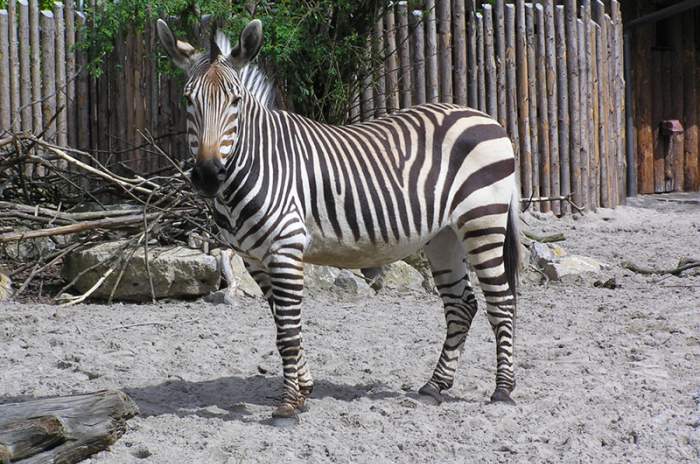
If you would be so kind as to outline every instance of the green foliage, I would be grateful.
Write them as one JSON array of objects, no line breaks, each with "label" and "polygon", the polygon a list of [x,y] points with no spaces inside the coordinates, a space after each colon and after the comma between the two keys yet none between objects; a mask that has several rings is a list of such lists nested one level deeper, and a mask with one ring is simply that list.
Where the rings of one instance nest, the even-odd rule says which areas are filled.
[{"label": "green foliage", "polygon": [[[197,48],[204,48],[199,24],[203,15],[211,15],[213,21],[226,31],[235,44],[242,27],[253,18],[245,5],[257,3],[255,17],[262,20],[264,32],[264,46],[259,59],[275,78],[286,97],[286,104],[290,109],[318,120],[337,123],[345,122],[352,95],[357,89],[358,75],[369,68],[365,51],[366,37],[384,2],[379,0],[263,0],[256,2],[232,2],[228,0],[161,0],[154,2],[147,0],[121,0],[117,2],[98,2],[98,6],[87,15],[94,23],[79,46],[90,49],[93,73],[98,75],[116,41],[121,40],[125,31],[143,30],[145,24],[152,23],[158,18],[176,18],[167,21],[179,39],[188,41]],[[174,71],[161,52],[158,59],[163,69]]]}]

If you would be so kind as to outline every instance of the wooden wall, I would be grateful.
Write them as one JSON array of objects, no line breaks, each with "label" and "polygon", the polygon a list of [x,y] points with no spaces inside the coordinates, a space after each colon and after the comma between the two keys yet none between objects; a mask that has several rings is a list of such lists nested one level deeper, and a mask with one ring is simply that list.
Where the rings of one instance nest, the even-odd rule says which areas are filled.
[{"label": "wooden wall", "polygon": [[[700,174],[698,169],[700,150],[700,7],[689,11],[656,23],[639,26],[632,31],[632,70],[634,95],[632,108],[635,132],[638,169],[638,193],[655,193],[700,190]],[[667,6],[670,2],[628,1],[623,4],[624,20],[629,21]],[[676,120],[680,122],[683,132],[671,134],[662,128],[662,122]]]}]

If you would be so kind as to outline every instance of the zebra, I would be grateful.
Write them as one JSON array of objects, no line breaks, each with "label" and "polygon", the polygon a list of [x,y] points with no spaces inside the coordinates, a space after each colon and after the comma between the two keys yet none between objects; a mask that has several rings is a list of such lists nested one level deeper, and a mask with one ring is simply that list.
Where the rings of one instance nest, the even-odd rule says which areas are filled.
[{"label": "zebra", "polygon": [[254,19],[244,27],[235,48],[221,31],[215,32],[209,52],[196,52],[190,44],[177,40],[164,20],[157,21],[160,42],[174,63],[186,72],[187,126],[188,144],[195,161],[190,180],[198,193],[212,202],[213,218],[226,242],[243,258],[246,268],[267,298],[276,327],[276,345],[283,362],[283,394],[272,415],[274,419],[298,419],[297,413],[305,410],[314,384],[303,346],[301,315],[305,263],[351,268],[375,267],[401,259],[423,249],[430,263],[434,280],[443,303],[447,330],[442,350],[431,378],[418,390],[421,396],[438,405],[443,399],[442,392],[453,386],[456,365],[478,305],[469,279],[468,264],[473,268],[485,297],[486,312],[496,340],[496,385],[490,401],[513,403],[516,287],[520,256],[518,224],[519,197],[512,144],[503,128],[487,114],[454,104],[424,104],[405,109],[371,121],[342,126],[322,124],[293,113],[267,108],[241,84],[240,70],[256,56],[263,45],[262,22]]}]

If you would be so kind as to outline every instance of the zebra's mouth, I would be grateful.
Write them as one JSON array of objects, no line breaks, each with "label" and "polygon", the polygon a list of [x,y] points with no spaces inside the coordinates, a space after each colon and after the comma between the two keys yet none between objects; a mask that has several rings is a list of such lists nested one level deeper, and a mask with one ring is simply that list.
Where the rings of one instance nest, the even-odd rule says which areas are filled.
[{"label": "zebra's mouth", "polygon": [[218,158],[201,161],[197,161],[191,173],[191,179],[194,186],[198,193],[207,198],[212,198],[216,196],[225,178],[226,171],[224,165]]}]

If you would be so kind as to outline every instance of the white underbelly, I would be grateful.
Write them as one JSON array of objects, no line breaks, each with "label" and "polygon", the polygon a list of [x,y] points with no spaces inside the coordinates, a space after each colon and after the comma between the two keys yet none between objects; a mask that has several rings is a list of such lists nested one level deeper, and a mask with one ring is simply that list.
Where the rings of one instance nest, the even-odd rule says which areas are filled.
[{"label": "white underbelly", "polygon": [[344,268],[361,268],[374,267],[390,263],[406,257],[418,251],[424,246],[428,239],[417,241],[412,241],[405,239],[396,243],[373,243],[367,239],[347,242],[332,238],[317,236],[311,236],[304,252],[304,261],[312,264],[327,265]]}]

